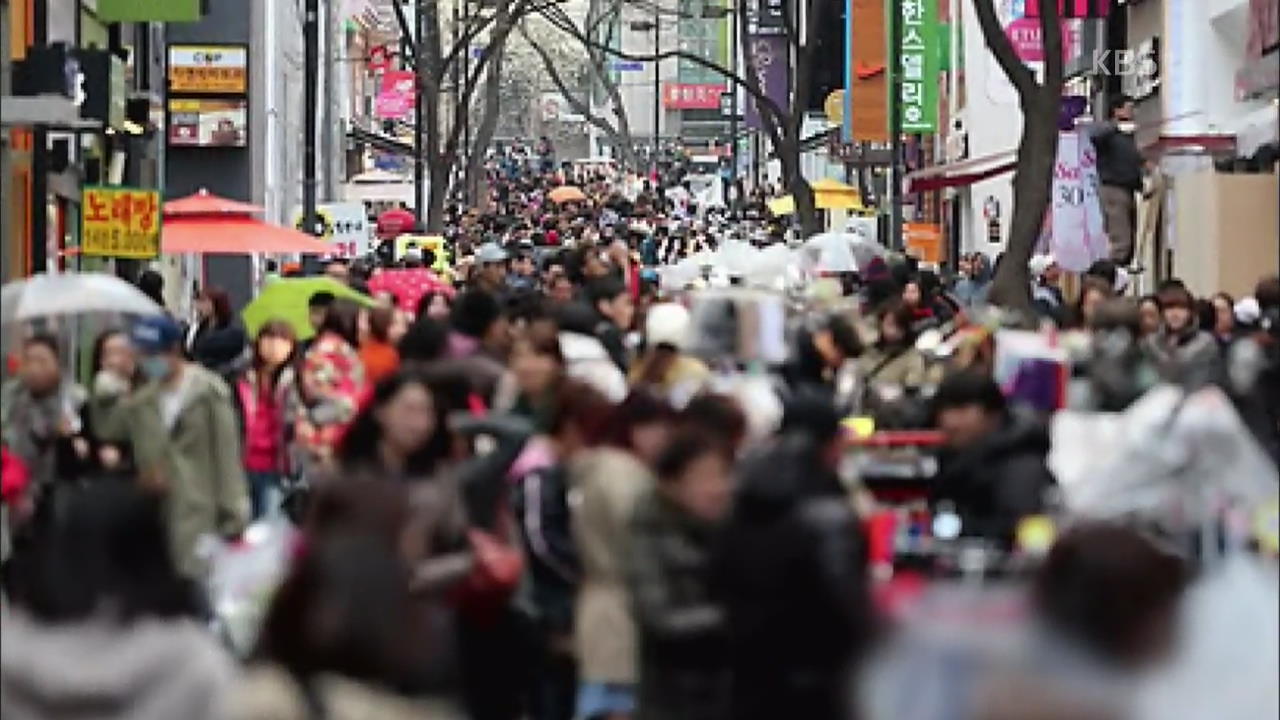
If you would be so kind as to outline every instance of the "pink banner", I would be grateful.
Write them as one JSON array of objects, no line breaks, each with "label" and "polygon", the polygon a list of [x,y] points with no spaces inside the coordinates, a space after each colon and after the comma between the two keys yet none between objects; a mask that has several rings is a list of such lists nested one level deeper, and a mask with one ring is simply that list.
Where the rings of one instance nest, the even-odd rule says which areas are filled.
[{"label": "pink banner", "polygon": [[[1011,42],[1019,58],[1025,63],[1041,63],[1044,59],[1042,32],[1039,18],[1022,17],[1014,20],[1005,27],[1005,31]],[[1070,21],[1061,21],[1063,56],[1065,62],[1075,55],[1080,33],[1079,25]]]},{"label": "pink banner", "polygon": [[416,79],[413,71],[401,70],[383,72],[380,89],[375,101],[375,115],[381,119],[403,119],[413,114],[416,100]]}]

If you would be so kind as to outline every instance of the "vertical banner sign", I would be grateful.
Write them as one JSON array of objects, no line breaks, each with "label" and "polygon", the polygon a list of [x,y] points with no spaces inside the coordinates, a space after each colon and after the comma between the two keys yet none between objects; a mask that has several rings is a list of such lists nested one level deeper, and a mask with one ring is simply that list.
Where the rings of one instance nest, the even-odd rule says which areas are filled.
[{"label": "vertical banner sign", "polygon": [[[789,45],[786,37],[781,35],[769,35],[749,37],[746,50],[750,57],[760,88],[764,95],[782,108],[787,108],[790,99]],[[744,121],[747,128],[755,130],[763,129],[760,108],[752,97],[745,108]]]},{"label": "vertical banner sign", "polygon": [[849,0],[846,9],[847,23],[846,34],[849,51],[846,58],[845,75],[844,119],[842,125],[842,135],[845,142],[889,142],[888,118],[887,37],[886,13],[884,0]]},{"label": "vertical banner sign", "polygon": [[381,119],[403,119],[412,114],[416,103],[416,79],[414,71],[404,70],[390,70],[383,73],[379,90],[375,104],[375,115]]},{"label": "vertical banner sign", "polygon": [[902,31],[902,41],[900,49],[901,105],[901,129],[904,133],[925,134],[937,132],[938,121],[938,90],[939,62],[937,34],[937,0],[900,0]]},{"label": "vertical banner sign", "polygon": [[1072,272],[1084,272],[1095,261],[1107,256],[1109,247],[1098,192],[1098,175],[1095,149],[1091,141],[1079,131],[1060,132],[1057,158],[1054,169],[1049,244],[1050,250],[1061,267]]},{"label": "vertical banner sign", "polygon": [[159,191],[122,187],[100,187],[90,186],[83,188],[81,208],[81,254],[87,256],[144,259],[151,259],[160,255],[160,238],[161,222]]}]

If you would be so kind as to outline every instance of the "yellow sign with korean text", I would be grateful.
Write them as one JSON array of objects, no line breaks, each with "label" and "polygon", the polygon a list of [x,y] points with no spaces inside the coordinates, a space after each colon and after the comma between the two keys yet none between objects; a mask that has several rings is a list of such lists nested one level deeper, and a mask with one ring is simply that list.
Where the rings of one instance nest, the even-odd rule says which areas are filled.
[{"label": "yellow sign with korean text", "polygon": [[155,190],[120,187],[100,187],[90,186],[83,189],[81,208],[81,255],[88,256],[145,259],[155,258],[160,254],[161,208],[160,193]]},{"label": "yellow sign with korean text", "polygon": [[178,93],[246,95],[248,90],[248,50],[246,46],[226,45],[197,46],[193,45],[170,45],[169,50],[169,61],[168,76],[170,93]]}]

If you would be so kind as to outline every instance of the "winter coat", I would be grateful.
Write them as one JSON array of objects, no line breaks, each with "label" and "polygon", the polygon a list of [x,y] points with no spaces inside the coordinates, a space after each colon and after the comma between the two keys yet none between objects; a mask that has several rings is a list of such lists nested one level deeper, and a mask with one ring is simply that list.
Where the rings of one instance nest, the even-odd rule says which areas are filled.
[{"label": "winter coat", "polygon": [[[0,407],[0,426],[3,430],[4,445],[28,467],[33,481],[39,488],[58,479],[71,479],[80,473],[80,463],[72,447],[72,437],[81,431],[73,425],[78,424],[86,397],[85,391],[73,382],[65,382],[55,391],[43,397],[35,397],[20,380],[15,379],[4,385]],[[73,435],[64,435],[59,426],[65,421],[72,425]]]},{"label": "winter coat", "polygon": [[193,579],[201,578],[203,567],[196,557],[197,540],[204,535],[235,536],[244,528],[249,515],[249,503],[241,453],[241,439],[235,416],[233,395],[220,377],[198,365],[188,363],[183,370],[185,387],[181,408],[171,430],[165,426],[161,413],[162,386],[155,381],[140,388],[131,400],[130,440],[140,472],[167,492],[166,513],[173,557],[181,573]]},{"label": "winter coat", "polygon": [[627,381],[621,369],[617,366],[600,340],[595,337],[578,333],[561,332],[558,337],[565,364],[567,376],[586,383],[594,388],[612,403],[619,403],[626,398],[628,390]]},{"label": "winter coat", "polygon": [[743,463],[734,513],[726,526],[713,563],[713,590],[727,611],[733,677],[731,705],[734,720],[774,719],[784,717],[829,720],[846,717],[849,672],[870,631],[866,543],[851,502],[834,472],[821,465],[821,451],[811,440],[797,435],[785,435]]},{"label": "winter coat", "polygon": [[1099,180],[1102,185],[1115,186],[1135,192],[1142,190],[1142,170],[1144,162],[1133,134],[1121,131],[1115,122],[1108,121],[1096,125],[1090,128],[1090,135],[1096,149]]},{"label": "winter coat", "polygon": [[907,389],[918,389],[928,382],[928,371],[924,356],[912,346],[894,347],[877,345],[869,348],[857,359],[857,368],[865,386],[872,391],[888,387]]},{"label": "winter coat", "polygon": [[575,459],[570,465],[570,486],[576,497],[572,522],[574,539],[579,551],[583,575],[577,598],[577,613],[575,619],[575,643],[583,681],[631,685],[638,679],[636,631],[626,584],[625,571],[630,524],[636,502],[654,482],[649,469],[629,452],[614,448],[599,448]]},{"label": "winter coat", "polygon": [[[137,470],[129,437],[129,427],[131,392],[126,381],[119,380],[115,376],[100,372],[94,383],[92,395],[85,404],[82,415],[85,436],[92,450],[85,465],[94,472],[104,475],[125,478],[133,478]],[[120,456],[119,463],[113,468],[104,467],[100,457],[104,446],[114,447]]]},{"label": "winter coat", "polygon": [[[297,375],[293,368],[285,366],[277,377],[272,391],[278,416],[276,444],[277,454],[277,466],[276,471],[286,476],[292,474],[295,465],[291,450],[297,420],[304,413],[297,385]],[[259,401],[259,383],[257,370],[250,368],[237,378],[232,389],[237,419],[243,441],[242,447],[247,449],[250,441],[246,434],[248,426],[247,420]]]},{"label": "winter coat", "polygon": [[1033,417],[1016,412],[1009,415],[1000,427],[972,446],[942,454],[939,474],[935,483],[930,505],[935,508],[943,501],[952,503],[962,522],[962,535],[989,538],[1005,544],[1011,544],[1018,520],[1042,510],[1045,491],[1056,483],[1044,460],[1049,448],[1049,436],[1041,423]]},{"label": "winter coat", "polygon": [[325,675],[312,680],[309,691],[292,675],[282,668],[272,665],[256,665],[249,667],[239,680],[229,703],[228,720],[311,720],[318,716],[330,720],[418,720],[424,718],[446,718],[452,716],[428,701],[412,699],[372,684],[334,675]]},{"label": "winter coat", "polygon": [[654,489],[640,498],[632,520],[628,570],[628,580],[639,637],[640,676],[637,717],[643,720],[719,720],[727,717],[729,693],[728,640],[724,609],[711,598],[710,573],[712,553],[718,527],[691,516]]},{"label": "winter coat", "polygon": [[1181,333],[1175,334],[1164,328],[1144,340],[1144,348],[1156,363],[1163,378],[1170,382],[1198,386],[1219,378],[1223,371],[1223,357],[1216,340],[1211,334],[1191,326]]},{"label": "winter coat", "polygon": [[234,664],[207,629],[187,620],[139,619],[125,625],[99,618],[74,623],[51,625],[38,622],[18,611],[5,611],[0,617],[4,641],[0,646],[0,714],[7,720],[225,720],[226,700],[235,680]]},{"label": "winter coat", "polygon": [[529,568],[531,600],[541,626],[549,632],[566,637],[572,634],[575,597],[581,577],[581,571],[577,548],[573,540],[571,515],[568,499],[568,471],[562,464],[552,464],[529,470],[518,479],[512,507],[519,523]]},{"label": "winter coat", "polygon": [[346,428],[355,417],[370,390],[357,350],[336,334],[327,333],[319,336],[307,351],[303,362],[300,383],[301,394],[308,411],[298,419],[296,431],[301,446],[318,458],[325,458],[333,451]]}]

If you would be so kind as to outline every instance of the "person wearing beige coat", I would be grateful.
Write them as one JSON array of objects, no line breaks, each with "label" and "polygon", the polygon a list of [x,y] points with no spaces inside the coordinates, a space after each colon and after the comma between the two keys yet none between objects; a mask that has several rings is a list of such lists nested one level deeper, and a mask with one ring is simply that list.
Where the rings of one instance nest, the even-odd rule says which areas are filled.
[{"label": "person wearing beige coat", "polygon": [[653,484],[650,470],[632,452],[612,447],[603,447],[590,451],[570,464],[570,473],[573,532],[583,566],[575,623],[575,646],[580,669],[579,715],[583,717],[628,715],[634,707],[634,688],[638,678],[636,629],[625,577],[626,546],[630,520],[638,500]]}]

